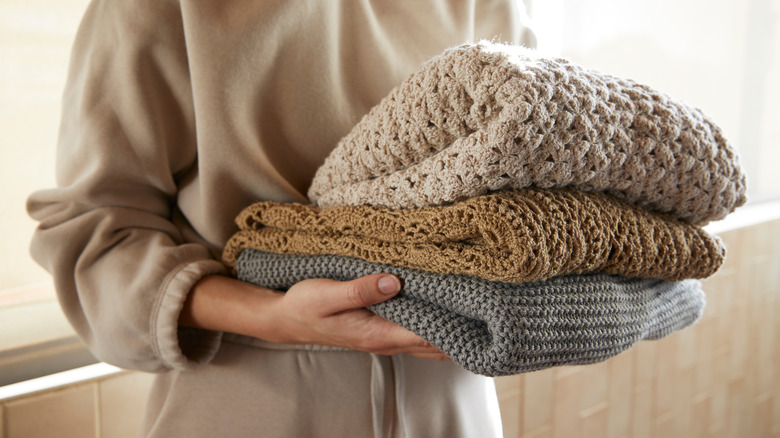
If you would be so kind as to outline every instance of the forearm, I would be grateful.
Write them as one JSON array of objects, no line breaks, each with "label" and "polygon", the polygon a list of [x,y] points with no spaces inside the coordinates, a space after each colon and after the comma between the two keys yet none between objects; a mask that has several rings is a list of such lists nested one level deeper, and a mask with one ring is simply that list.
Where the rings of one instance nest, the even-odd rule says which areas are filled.
[{"label": "forearm", "polygon": [[213,275],[204,277],[193,286],[179,316],[179,325],[184,326],[240,334],[278,343],[295,344],[313,344],[335,346],[380,354],[408,353],[422,358],[447,359],[440,351],[415,334],[368,311],[365,307],[392,298],[400,291],[400,281],[391,275],[374,274],[348,282],[341,282],[325,279],[309,279],[298,283],[285,293],[260,287],[225,276]]},{"label": "forearm", "polygon": [[270,321],[275,308],[274,304],[283,296],[282,292],[261,288],[230,277],[219,275],[211,275],[205,277],[196,283],[190,292],[179,317],[179,323],[183,326],[217,331],[228,332],[270,340],[274,339],[274,324]]}]

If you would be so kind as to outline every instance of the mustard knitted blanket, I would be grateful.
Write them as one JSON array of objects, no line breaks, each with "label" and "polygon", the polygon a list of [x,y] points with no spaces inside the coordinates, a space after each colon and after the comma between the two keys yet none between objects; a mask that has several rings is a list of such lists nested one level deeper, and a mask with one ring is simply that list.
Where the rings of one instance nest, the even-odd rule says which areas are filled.
[{"label": "mustard knitted blanket", "polygon": [[520,282],[540,280],[564,274],[591,272],[596,271],[631,277],[647,277],[671,280],[706,277],[714,273],[723,261],[725,250],[719,239],[701,229],[637,207],[601,193],[585,193],[568,189],[526,189],[497,192],[457,202],[452,205],[401,210],[369,206],[347,206],[322,209],[309,205],[262,202],[249,206],[236,219],[241,230],[229,240],[223,254],[224,263],[233,268],[241,251],[248,248],[284,254],[332,254],[362,258],[369,261],[446,274],[460,274],[505,282]]},{"label": "mustard knitted blanket", "polygon": [[523,48],[484,42],[453,48],[427,62],[368,113],[338,145],[318,171],[308,193],[311,200],[321,207],[364,204],[402,208],[438,205],[504,188],[550,187],[571,187],[584,191],[604,191],[629,202],[697,225],[722,218],[746,201],[745,178],[737,154],[716,125],[701,112],[644,85],[582,68],[562,59],[543,58]]}]

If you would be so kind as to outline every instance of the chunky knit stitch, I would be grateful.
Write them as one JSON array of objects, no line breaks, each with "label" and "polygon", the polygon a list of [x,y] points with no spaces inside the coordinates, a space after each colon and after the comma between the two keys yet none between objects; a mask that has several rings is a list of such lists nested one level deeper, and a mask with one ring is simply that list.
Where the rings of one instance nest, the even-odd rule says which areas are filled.
[{"label": "chunky knit stitch", "polygon": [[440,273],[472,275],[490,280],[513,282],[539,280],[563,274],[599,271],[618,275],[679,280],[687,278],[702,278],[714,273],[723,261],[725,250],[719,239],[698,228],[645,210],[600,193],[586,193],[565,189],[527,189],[497,192],[444,206],[397,210],[373,206],[337,207],[321,209],[309,205],[263,202],[252,205],[239,214],[237,222],[241,230],[230,239],[222,256],[227,266],[233,266],[239,253],[246,248],[289,254],[335,254]]},{"label": "chunky knit stitch", "polygon": [[569,186],[586,191],[604,191],[642,207],[661,212],[695,225],[721,218],[745,202],[745,178],[736,153],[713,122],[701,112],[644,85],[582,68],[562,59],[544,58],[524,48],[482,42],[451,49],[426,63],[369,112],[337,146],[314,177],[308,197],[322,207],[364,204],[403,208],[441,204],[503,188],[539,187],[544,188]]},{"label": "chunky knit stitch", "polygon": [[269,288],[283,290],[306,278],[328,278],[345,281],[373,273],[393,273],[403,279],[402,293],[386,302],[371,306],[371,311],[416,333],[441,350],[464,368],[475,373],[491,376],[509,375],[564,365],[588,364],[605,360],[624,351],[644,339],[658,339],[694,323],[703,311],[705,300],[698,281],[669,282],[658,280],[617,277],[603,274],[557,277],[546,281],[517,284],[485,281],[472,277],[436,274],[368,262],[359,259],[334,256],[290,256],[245,249],[238,258],[237,270],[239,279]]}]

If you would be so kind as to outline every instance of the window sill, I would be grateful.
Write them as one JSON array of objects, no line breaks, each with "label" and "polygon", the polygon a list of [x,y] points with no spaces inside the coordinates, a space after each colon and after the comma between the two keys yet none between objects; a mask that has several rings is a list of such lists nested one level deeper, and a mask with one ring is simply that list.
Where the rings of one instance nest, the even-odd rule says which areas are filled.
[{"label": "window sill", "polygon": [[711,223],[704,227],[709,233],[716,234],[748,227],[775,220],[780,219],[780,199],[775,199],[757,203],[751,203],[738,209],[723,220]]},{"label": "window sill", "polygon": [[2,326],[0,333],[0,386],[7,385],[95,363],[97,362],[76,335],[61,311],[52,283],[43,283],[0,292],[0,319]]},{"label": "window sill", "polygon": [[0,387],[0,404],[17,398],[28,396],[37,393],[64,388],[99,379],[104,378],[127,371],[105,363],[98,363],[96,364],[77,368],[5,386]]}]

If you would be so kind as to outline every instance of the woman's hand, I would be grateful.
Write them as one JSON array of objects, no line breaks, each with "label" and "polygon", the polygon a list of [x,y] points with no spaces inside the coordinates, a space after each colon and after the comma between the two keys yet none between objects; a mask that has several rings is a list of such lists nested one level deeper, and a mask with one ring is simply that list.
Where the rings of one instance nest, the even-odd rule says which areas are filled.
[{"label": "woman's hand", "polygon": [[417,357],[442,360],[448,359],[443,353],[410,331],[386,320],[365,309],[367,306],[388,300],[400,292],[401,284],[397,277],[389,274],[374,274],[345,282],[323,279],[309,279],[297,283],[286,293],[258,287],[232,278],[221,276],[208,276],[198,282],[190,293],[180,317],[180,325],[244,334],[277,343],[298,344],[313,344],[335,346],[384,355],[407,353]]}]

